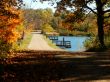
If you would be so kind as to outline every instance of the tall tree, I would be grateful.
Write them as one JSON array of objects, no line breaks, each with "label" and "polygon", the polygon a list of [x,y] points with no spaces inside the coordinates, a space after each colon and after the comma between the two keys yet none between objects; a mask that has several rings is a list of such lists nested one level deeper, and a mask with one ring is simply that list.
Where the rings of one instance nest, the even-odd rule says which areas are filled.
[{"label": "tall tree", "polygon": [[9,52],[10,49],[13,43],[13,42],[17,41],[18,34],[16,30],[16,26],[20,23],[20,17],[19,19],[20,11],[18,10],[20,5],[22,4],[18,2],[20,1],[21,3],[21,0],[0,0],[0,53],[2,54],[3,53],[4,55],[4,52]]}]

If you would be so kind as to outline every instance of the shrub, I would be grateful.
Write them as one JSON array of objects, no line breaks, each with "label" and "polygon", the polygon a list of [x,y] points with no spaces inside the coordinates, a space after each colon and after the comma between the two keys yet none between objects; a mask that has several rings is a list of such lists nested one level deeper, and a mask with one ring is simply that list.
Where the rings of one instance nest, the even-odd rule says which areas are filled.
[{"label": "shrub", "polygon": [[49,32],[53,32],[55,30],[51,27],[52,26],[48,24],[44,24],[42,27],[42,29],[44,33]]},{"label": "shrub", "polygon": [[[108,48],[110,48],[110,38],[107,36],[106,35],[105,42],[106,47],[104,48],[102,48],[97,37],[91,37],[84,42],[84,46],[86,47],[87,51],[101,51],[99,52],[104,51]],[[107,37],[108,37],[108,38],[107,39]],[[109,40],[109,41],[108,42],[108,40]]]},{"label": "shrub", "polygon": [[7,56],[11,51],[11,49],[12,45],[10,44],[5,43],[4,41],[0,40],[0,59],[3,59],[7,57]]}]

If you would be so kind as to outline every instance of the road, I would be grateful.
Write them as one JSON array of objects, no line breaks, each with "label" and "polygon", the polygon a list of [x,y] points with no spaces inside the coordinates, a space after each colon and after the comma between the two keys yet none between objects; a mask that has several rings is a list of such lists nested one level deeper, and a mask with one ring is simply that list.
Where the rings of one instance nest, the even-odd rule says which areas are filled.
[{"label": "road", "polygon": [[48,44],[44,39],[42,34],[35,32],[31,33],[33,34],[32,39],[28,47],[29,50],[56,50],[57,51],[59,49],[55,49],[49,46]]}]

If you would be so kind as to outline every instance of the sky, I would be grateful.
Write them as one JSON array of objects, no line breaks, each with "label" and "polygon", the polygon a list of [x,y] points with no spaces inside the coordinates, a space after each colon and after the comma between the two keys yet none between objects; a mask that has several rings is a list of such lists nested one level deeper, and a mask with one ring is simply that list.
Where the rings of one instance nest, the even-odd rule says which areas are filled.
[{"label": "sky", "polygon": [[55,5],[53,7],[50,3],[49,5],[49,2],[46,1],[42,3],[40,2],[39,1],[39,0],[36,1],[38,2],[32,2],[32,0],[23,0],[25,5],[26,5],[26,8],[39,9],[40,8],[44,9],[47,8],[51,8],[54,13],[55,11],[55,7],[54,9]]},{"label": "sky", "polygon": [[[24,4],[25,4],[25,8],[40,9],[38,8],[42,9],[40,8],[44,9],[47,8],[51,8],[53,12],[55,12],[55,8],[54,7],[56,7],[56,4],[53,6],[50,4],[48,3],[50,2],[46,1],[42,3],[41,4],[40,0],[35,0],[38,2],[33,2],[33,0],[23,0]],[[94,9],[95,8],[95,4],[90,4],[92,5],[89,4],[88,6]],[[55,0],[53,0],[53,1],[54,1]]]}]

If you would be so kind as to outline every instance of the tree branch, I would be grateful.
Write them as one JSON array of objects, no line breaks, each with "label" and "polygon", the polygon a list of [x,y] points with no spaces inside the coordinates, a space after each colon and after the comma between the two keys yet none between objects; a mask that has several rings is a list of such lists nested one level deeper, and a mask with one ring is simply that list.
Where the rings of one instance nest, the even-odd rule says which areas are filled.
[{"label": "tree branch", "polygon": [[103,12],[105,13],[110,12],[110,9],[109,9],[105,11]]},{"label": "tree branch", "polygon": [[85,7],[91,11],[95,14],[97,14],[97,12],[96,12],[91,8],[86,5]]}]

